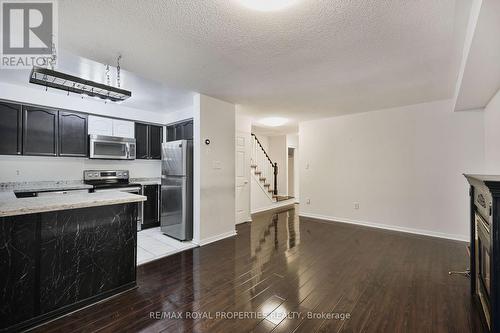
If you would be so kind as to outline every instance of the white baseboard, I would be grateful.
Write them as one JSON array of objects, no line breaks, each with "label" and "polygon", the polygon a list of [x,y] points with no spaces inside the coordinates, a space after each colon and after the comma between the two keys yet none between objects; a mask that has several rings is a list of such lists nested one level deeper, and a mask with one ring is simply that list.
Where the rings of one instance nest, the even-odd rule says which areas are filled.
[{"label": "white baseboard", "polygon": [[437,232],[421,229],[417,229],[397,226],[382,224],[351,219],[328,216],[317,214],[308,213],[304,213],[300,212],[298,216],[304,217],[318,219],[335,222],[346,223],[375,228],[388,230],[407,233],[441,238],[468,242],[471,240],[462,235],[452,234]]},{"label": "white baseboard", "polygon": [[264,207],[252,210],[251,213],[252,214],[260,213],[263,212],[287,206],[296,204],[297,203],[295,199],[293,198],[291,199],[290,199],[274,203],[274,204]]},{"label": "white baseboard", "polygon": [[203,246],[220,240],[231,237],[236,236],[237,233],[236,230],[235,230],[221,234],[213,236],[197,241],[194,241],[193,239],[193,243],[198,244],[196,245]]}]

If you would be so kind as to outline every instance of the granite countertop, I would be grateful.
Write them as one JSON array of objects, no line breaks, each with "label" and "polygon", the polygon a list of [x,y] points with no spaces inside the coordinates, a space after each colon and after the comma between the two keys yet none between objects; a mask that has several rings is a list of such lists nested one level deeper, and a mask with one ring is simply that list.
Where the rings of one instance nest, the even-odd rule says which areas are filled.
[{"label": "granite countertop", "polygon": [[131,184],[132,183],[136,183],[144,186],[145,185],[161,185],[161,179],[160,177],[156,177],[154,178],[134,178],[130,179]]},{"label": "granite countertop", "polygon": [[143,196],[129,193],[116,191],[92,193],[71,194],[65,195],[45,197],[16,198],[12,191],[5,191],[0,194],[0,217],[20,215],[63,210],[120,204],[144,201],[148,198]]},{"label": "granite countertop", "polygon": [[0,183],[0,192],[6,191],[13,192],[36,192],[57,191],[78,190],[85,189],[89,189],[93,188],[93,186],[85,184],[81,181],[38,181],[36,182],[22,182]]}]

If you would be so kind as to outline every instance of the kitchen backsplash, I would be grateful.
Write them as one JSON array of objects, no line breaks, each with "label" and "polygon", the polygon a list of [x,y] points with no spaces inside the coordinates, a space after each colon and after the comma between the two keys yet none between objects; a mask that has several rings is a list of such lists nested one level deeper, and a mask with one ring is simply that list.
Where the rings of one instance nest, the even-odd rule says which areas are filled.
[{"label": "kitchen backsplash", "polygon": [[94,169],[102,170],[107,169],[125,169],[130,171],[130,178],[149,178],[160,177],[161,173],[161,161],[157,160],[138,160],[128,161],[106,160],[92,160],[85,158],[70,158],[27,156],[0,156],[0,183],[15,182],[50,181],[69,181],[82,180],[83,176],[83,170]]}]

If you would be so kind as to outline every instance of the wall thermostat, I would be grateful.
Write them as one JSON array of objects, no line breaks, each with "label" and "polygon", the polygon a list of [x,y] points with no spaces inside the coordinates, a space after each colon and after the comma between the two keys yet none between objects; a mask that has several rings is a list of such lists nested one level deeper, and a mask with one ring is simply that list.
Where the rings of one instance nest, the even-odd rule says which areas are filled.
[{"label": "wall thermostat", "polygon": [[205,139],[205,144],[208,145],[211,143],[210,139]]}]

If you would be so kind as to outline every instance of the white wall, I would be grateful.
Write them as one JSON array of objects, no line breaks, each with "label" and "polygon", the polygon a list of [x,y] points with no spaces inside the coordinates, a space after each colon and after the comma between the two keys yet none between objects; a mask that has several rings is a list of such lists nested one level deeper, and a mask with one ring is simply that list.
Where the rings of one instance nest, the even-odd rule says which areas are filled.
[{"label": "white wall", "polygon": [[85,158],[59,157],[19,156],[0,156],[0,183],[5,182],[57,181],[83,180],[83,171],[93,169],[121,169],[130,170],[130,178],[160,177],[161,173],[161,161],[155,160],[115,161],[99,160],[92,160]]},{"label": "white wall", "polygon": [[286,135],[282,135],[278,136],[269,136],[269,148],[268,153],[273,163],[277,163],[278,167],[277,186],[278,184],[278,195],[288,195],[288,157],[287,140]]},{"label": "white wall", "polygon": [[485,138],[485,173],[492,174],[500,174],[500,98],[500,89],[489,103],[484,110]]},{"label": "white wall", "polygon": [[[482,172],[484,160],[483,114],[479,112],[452,112],[453,101],[436,102],[305,122],[300,124],[299,143],[301,151],[300,164],[301,214],[347,222],[361,223],[398,230],[466,240],[469,234],[469,210],[468,185],[462,174]],[[361,204],[359,210],[354,209],[354,202]]]},{"label": "white wall", "polygon": [[[194,99],[194,166],[195,170],[194,183],[195,191],[194,206],[194,237],[193,241],[201,245],[235,234],[235,201],[234,197],[235,187],[235,105],[228,103],[203,95],[197,95]],[[210,145],[205,145],[205,139],[210,139]]]}]

